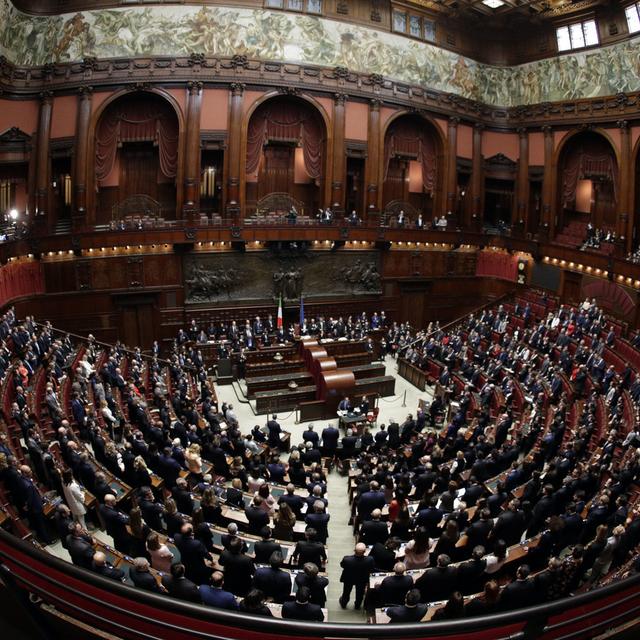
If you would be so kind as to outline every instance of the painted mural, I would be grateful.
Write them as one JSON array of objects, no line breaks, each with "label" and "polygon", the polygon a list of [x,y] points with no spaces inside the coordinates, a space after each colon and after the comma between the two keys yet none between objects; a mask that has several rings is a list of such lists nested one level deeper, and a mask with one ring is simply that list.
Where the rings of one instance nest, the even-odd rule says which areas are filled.
[{"label": "painted mural", "polygon": [[280,60],[325,66],[341,66],[360,73],[376,73],[396,80],[450,93],[496,106],[513,106],[609,95],[640,90],[640,38],[595,50],[575,53],[508,68],[485,65],[446,50],[397,35],[316,17],[274,11],[219,7],[163,6],[92,10],[58,16],[34,17],[21,13],[7,0],[0,0],[0,53],[16,64],[24,66],[79,60],[88,55],[101,58],[161,55],[175,56],[203,53],[212,56],[231,56],[238,53],[265,60]]}]

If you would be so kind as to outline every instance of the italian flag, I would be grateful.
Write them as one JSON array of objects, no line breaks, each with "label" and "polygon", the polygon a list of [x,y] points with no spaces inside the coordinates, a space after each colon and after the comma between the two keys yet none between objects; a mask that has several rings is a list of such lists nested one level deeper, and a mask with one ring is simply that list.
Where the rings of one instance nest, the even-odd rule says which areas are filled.
[{"label": "italian flag", "polygon": [[277,316],[277,328],[280,329],[283,327],[283,314],[282,301],[282,297],[280,294],[279,300]]}]

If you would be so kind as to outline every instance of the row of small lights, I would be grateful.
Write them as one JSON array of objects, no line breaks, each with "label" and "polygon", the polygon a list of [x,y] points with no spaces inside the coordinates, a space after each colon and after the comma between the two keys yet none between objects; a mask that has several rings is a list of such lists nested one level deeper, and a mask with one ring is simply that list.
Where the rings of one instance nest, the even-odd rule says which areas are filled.
[{"label": "row of small lights", "polygon": [[[161,252],[166,252],[171,250],[171,245],[167,244],[158,245],[153,244],[151,245],[132,245],[92,248],[81,251],[84,256],[107,255],[127,254],[136,253],[145,253],[150,251]],[[70,251],[68,252],[71,254],[74,252]]]},{"label": "row of small lights", "polygon": [[[568,268],[569,269],[583,272],[591,274],[592,273],[597,276],[607,277],[609,275],[607,270],[603,270],[579,263],[569,262],[555,258],[550,258],[549,256],[545,256],[542,260],[546,263]],[[640,280],[634,280],[633,278],[622,275],[618,275],[616,279],[619,282],[640,289]]]},{"label": "row of small lights", "polygon": [[[445,243],[433,243],[425,242],[427,243],[417,242],[406,242],[400,241],[398,242],[392,242],[391,245],[392,248],[407,247],[415,247],[436,248],[451,248],[452,245]],[[466,247],[470,247],[470,245],[466,245]]]},{"label": "row of small lights", "polygon": [[33,254],[27,254],[29,255],[19,256],[13,256],[9,258],[8,258],[7,262],[24,262],[33,260],[34,256]]}]

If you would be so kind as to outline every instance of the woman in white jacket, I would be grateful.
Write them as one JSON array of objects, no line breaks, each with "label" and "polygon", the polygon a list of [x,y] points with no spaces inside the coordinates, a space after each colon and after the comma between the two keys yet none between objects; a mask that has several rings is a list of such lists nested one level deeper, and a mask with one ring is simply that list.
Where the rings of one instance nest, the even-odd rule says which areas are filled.
[{"label": "woman in white jacket", "polygon": [[86,510],[84,503],[85,495],[84,491],[78,483],[74,479],[71,470],[67,469],[62,473],[62,486],[64,497],[75,520],[86,530],[85,516]]}]

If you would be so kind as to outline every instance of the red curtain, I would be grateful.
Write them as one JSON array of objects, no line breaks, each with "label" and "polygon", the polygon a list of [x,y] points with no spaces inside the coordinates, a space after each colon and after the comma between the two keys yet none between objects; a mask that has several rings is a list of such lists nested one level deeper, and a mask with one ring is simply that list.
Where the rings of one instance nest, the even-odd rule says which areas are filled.
[{"label": "red curtain", "polygon": [[477,256],[476,271],[476,276],[493,277],[511,281],[515,281],[517,276],[517,263],[518,261],[516,257],[507,253],[492,251],[480,251]]},{"label": "red curtain", "polygon": [[294,143],[302,146],[306,171],[312,179],[320,179],[322,172],[323,149],[324,145],[323,127],[316,113],[306,104],[295,102],[274,100],[261,105],[252,116],[249,123],[247,135],[247,147],[246,170],[247,174],[254,174],[258,168],[263,148],[269,141]]},{"label": "red curtain", "polygon": [[44,280],[42,266],[38,260],[31,262],[11,262],[0,268],[0,304],[4,305],[16,298],[28,295],[38,294],[44,292]]},{"label": "red curtain", "polygon": [[96,134],[96,177],[98,181],[105,180],[114,166],[117,148],[126,142],[150,141],[157,146],[159,152],[160,168],[163,174],[170,178],[175,177],[177,172],[178,146],[178,125],[176,116],[171,106],[157,96],[146,94],[121,99],[110,105],[102,116]]},{"label": "red curtain", "polygon": [[436,162],[435,143],[431,134],[422,126],[414,120],[400,118],[391,124],[385,137],[384,179],[386,180],[388,174],[390,161],[394,156],[399,155],[409,156],[421,163],[423,184],[424,190],[432,194],[435,188]]},{"label": "red curtain", "polygon": [[612,182],[614,198],[617,202],[617,167],[613,154],[595,154],[582,151],[572,154],[565,162],[562,177],[562,203],[564,208],[572,208],[575,204],[577,184],[580,179],[597,179]]}]

